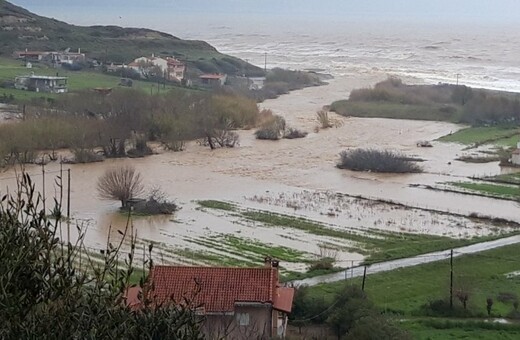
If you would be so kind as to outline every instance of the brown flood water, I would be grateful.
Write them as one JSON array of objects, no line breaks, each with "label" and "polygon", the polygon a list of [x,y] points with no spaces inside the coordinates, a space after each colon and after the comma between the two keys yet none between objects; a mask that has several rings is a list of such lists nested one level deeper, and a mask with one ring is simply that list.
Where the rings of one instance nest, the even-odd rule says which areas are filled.
[{"label": "brown flood water", "polygon": [[[357,211],[369,210],[366,215],[349,213],[345,203],[326,201],[323,207],[292,210],[285,205],[273,203],[272,198],[281,195],[300,195],[304,192],[343,193],[400,202],[414,207],[427,208],[467,215],[473,212],[520,222],[520,205],[515,202],[414,188],[410,184],[432,184],[463,179],[467,176],[499,174],[501,170],[496,163],[469,164],[453,160],[463,153],[461,145],[433,142],[434,148],[416,148],[416,142],[420,140],[433,140],[462,127],[450,123],[379,119],[345,118],[331,114],[333,118],[342,123],[340,127],[314,132],[317,125],[316,111],[335,100],[346,98],[351,89],[371,85],[384,78],[384,75],[369,74],[332,80],[330,85],[304,89],[260,104],[284,116],[289,125],[310,132],[306,138],[297,140],[261,141],[255,139],[252,131],[240,131],[241,147],[213,151],[191,142],[185,152],[175,153],[166,152],[142,159],[122,159],[84,165],[71,165],[72,179],[72,214],[76,221],[88,228],[86,239],[88,245],[95,248],[104,247],[110,224],[114,234],[126,225],[126,217],[117,212],[118,204],[101,200],[97,197],[96,182],[107,168],[124,164],[132,164],[141,172],[147,187],[157,186],[183,207],[174,216],[146,217],[135,217],[132,222],[140,238],[163,243],[168,246],[202,249],[188,240],[195,238],[229,234],[316,253],[320,242],[334,242],[323,238],[291,230],[289,239],[285,230],[241,223],[218,212],[200,211],[194,201],[212,199],[233,201],[248,206],[314,218],[340,228],[361,226],[394,230],[402,230],[464,237],[491,232],[491,227],[463,221],[467,225],[462,232],[453,218],[432,216],[422,211],[393,210],[390,214],[388,207],[375,208],[360,204],[356,206]],[[340,151],[358,146],[399,150],[409,155],[424,158],[425,173],[406,175],[387,175],[340,170],[335,167]],[[13,170],[1,174],[0,192],[5,193],[8,187],[12,191],[15,185]],[[27,169],[41,191],[41,168],[30,165]],[[48,198],[55,194],[51,175],[47,175],[46,188]],[[342,212],[335,217],[325,214],[336,204],[343,204]],[[360,254],[344,253],[341,259],[358,261],[363,258]],[[59,164],[47,164],[48,171],[59,171]],[[266,199],[254,200],[255,195]],[[354,226],[347,221],[358,221]]]}]

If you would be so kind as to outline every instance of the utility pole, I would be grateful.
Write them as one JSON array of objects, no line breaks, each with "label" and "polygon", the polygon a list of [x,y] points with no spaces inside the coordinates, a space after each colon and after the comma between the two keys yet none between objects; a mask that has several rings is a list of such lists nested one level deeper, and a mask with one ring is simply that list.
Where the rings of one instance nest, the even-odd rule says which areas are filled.
[{"label": "utility pole", "polygon": [[460,74],[458,72],[456,75],[456,86],[460,85],[459,84],[459,78]]},{"label": "utility pole", "polygon": [[362,284],[362,291],[364,291],[365,287],[366,275],[367,271],[367,267],[365,264],[364,269]]},{"label": "utility pole", "polygon": [[43,201],[43,205],[44,215],[46,210],[45,203],[46,196],[45,193],[45,166],[44,159],[42,156],[42,189]]},{"label": "utility pole", "polygon": [[70,201],[71,183],[71,172],[70,168],[66,171],[68,172],[67,197],[67,218],[70,219],[70,205],[71,199]]},{"label": "utility pole", "polygon": [[267,72],[267,52],[265,52],[264,55],[264,72]]},{"label": "utility pole", "polygon": [[450,309],[453,309],[453,248],[450,253]]}]

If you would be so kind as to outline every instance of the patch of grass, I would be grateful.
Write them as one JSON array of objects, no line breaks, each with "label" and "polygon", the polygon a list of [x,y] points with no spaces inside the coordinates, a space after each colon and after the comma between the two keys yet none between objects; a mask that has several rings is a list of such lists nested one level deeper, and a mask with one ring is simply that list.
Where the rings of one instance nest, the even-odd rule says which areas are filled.
[{"label": "patch of grass", "polygon": [[220,210],[231,211],[236,211],[236,206],[233,204],[226,202],[214,200],[203,200],[197,202],[201,207]]},{"label": "patch of grass", "polygon": [[482,193],[483,195],[495,197],[511,199],[516,200],[520,199],[520,187],[516,186],[495,184],[483,183],[456,182],[451,183],[451,185],[456,187],[465,189],[477,193]]},{"label": "patch of grass", "polygon": [[[509,278],[505,275],[520,270],[518,255],[520,251],[520,243],[479,253],[454,258],[454,291],[463,288],[469,292],[468,310],[474,315],[486,316],[486,300],[489,296],[495,300],[492,309],[492,317],[504,317],[513,310],[512,304],[500,302],[497,298],[500,293],[511,292],[520,295],[520,275]],[[383,310],[390,310],[406,316],[417,316],[422,314],[422,306],[432,300],[449,298],[450,276],[450,265],[449,260],[442,261],[384,272],[367,276],[365,290],[372,301]],[[310,291],[317,296],[323,296],[330,301],[338,290],[343,289],[345,282],[338,282],[310,287]],[[356,278],[347,282],[347,284],[361,285],[361,278]],[[461,303],[454,296],[454,305],[460,307]]]},{"label": "patch of grass", "polygon": [[437,140],[444,142],[451,142],[469,145],[479,145],[491,143],[506,146],[515,146],[520,139],[520,128],[513,126],[494,126],[492,127],[474,127],[466,128],[440,138]]},{"label": "patch of grass", "polygon": [[520,172],[517,173],[505,174],[504,174],[491,177],[486,177],[485,180],[489,181],[493,181],[505,183],[515,184],[520,185]]},{"label": "patch of grass", "polygon": [[[492,340],[501,339],[516,339],[520,338],[520,330],[517,325],[506,325],[494,323],[487,323],[488,326],[481,322],[455,322],[447,320],[436,320],[435,325],[428,321],[420,320],[407,320],[399,323],[402,328],[411,332],[415,339],[422,340],[466,339]],[[439,327],[441,323],[445,325]]]},{"label": "patch of grass", "polygon": [[249,239],[240,238],[232,235],[225,235],[222,241],[226,245],[241,252],[251,252],[257,254],[259,258],[263,260],[263,257],[270,256],[282,261],[283,262],[304,263],[310,260],[306,257],[307,253],[287,247],[279,246],[273,246]]}]

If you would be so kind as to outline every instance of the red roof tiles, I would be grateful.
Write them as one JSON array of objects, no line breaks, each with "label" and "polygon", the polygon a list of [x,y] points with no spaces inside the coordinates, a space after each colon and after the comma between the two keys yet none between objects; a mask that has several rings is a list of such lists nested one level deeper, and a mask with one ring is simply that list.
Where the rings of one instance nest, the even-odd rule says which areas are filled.
[{"label": "red roof tiles", "polygon": [[204,74],[199,76],[200,79],[221,79],[225,77],[225,75],[223,74]]},{"label": "red roof tiles", "polygon": [[150,275],[150,282],[153,288],[152,296],[157,299],[158,304],[173,300],[177,303],[182,303],[185,297],[191,301],[193,305],[202,307],[207,312],[232,312],[236,303],[260,303],[273,304],[275,309],[290,312],[294,293],[294,288],[278,288],[278,269],[271,267],[249,268],[184,267],[180,266],[155,266]]}]

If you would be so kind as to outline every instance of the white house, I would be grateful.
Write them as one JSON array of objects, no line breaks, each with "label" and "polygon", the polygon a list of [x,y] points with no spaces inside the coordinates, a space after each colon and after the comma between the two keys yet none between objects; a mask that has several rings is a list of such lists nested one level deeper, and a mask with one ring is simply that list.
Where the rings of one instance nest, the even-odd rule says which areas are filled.
[{"label": "white house", "polygon": [[516,165],[520,165],[520,141],[517,145],[517,149],[513,151],[511,160],[512,164]]},{"label": "white house", "polygon": [[185,64],[178,60],[172,57],[163,58],[152,55],[151,57],[143,57],[137,58],[132,62],[127,65],[127,67],[131,68],[138,72],[144,76],[148,74],[151,67],[158,67],[162,73],[159,76],[166,78],[170,80],[176,80],[180,81],[184,78],[185,68],[186,68]]}]

